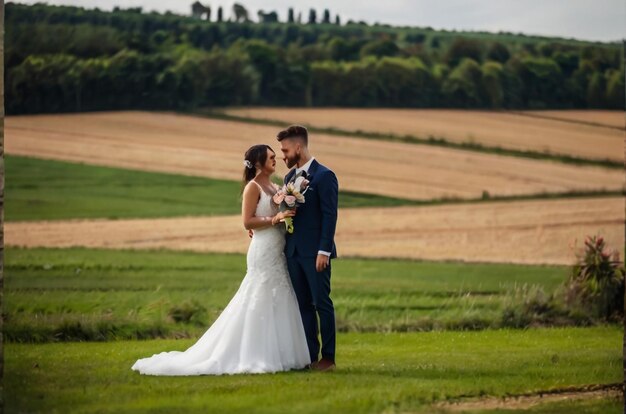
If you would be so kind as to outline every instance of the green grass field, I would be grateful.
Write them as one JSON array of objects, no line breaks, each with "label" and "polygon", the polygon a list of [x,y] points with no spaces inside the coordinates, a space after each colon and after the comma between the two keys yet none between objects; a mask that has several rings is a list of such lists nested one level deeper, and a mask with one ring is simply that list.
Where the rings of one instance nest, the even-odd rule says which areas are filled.
[{"label": "green grass field", "polygon": [[[431,404],[464,397],[503,396],[622,381],[621,327],[617,325],[571,328],[495,329],[506,325],[502,318],[506,309],[535,291],[555,292],[568,275],[568,267],[420,262],[407,260],[341,259],[333,261],[333,290],[338,330],[338,370],[330,375],[307,372],[213,377],[148,377],[129,370],[136,359],[166,350],[185,350],[209,327],[236,291],[246,271],[245,255],[148,250],[140,251],[76,248],[66,249],[24,248],[5,248],[4,327],[5,351],[4,394],[5,412],[87,413],[326,412],[425,413],[441,411]],[[239,184],[235,182],[7,156],[6,219],[11,220],[86,218],[161,217],[239,213]],[[525,413],[620,413],[623,400],[604,398],[586,401],[545,403]],[[400,205],[413,202],[361,194],[341,193],[341,207]]]},{"label": "green grass field", "polygon": [[[162,251],[138,251],[82,249],[33,249],[7,248],[5,255],[5,337],[11,341],[89,340],[195,336],[204,331],[226,305],[237,289],[246,272],[246,259],[244,255]],[[444,329],[476,329],[500,326],[503,308],[510,299],[510,292],[525,286],[535,286],[549,292],[557,288],[567,275],[567,268],[558,266],[535,266],[422,262],[394,260],[341,259],[333,262],[333,291],[338,329],[347,332],[373,331],[378,332]]]},{"label": "green grass field", "polygon": [[[235,181],[150,172],[8,155],[5,159],[6,177],[6,204],[5,217],[7,221],[42,220],[52,220],[78,218],[156,218],[161,217],[239,214],[241,210],[240,190],[241,184]],[[397,206],[416,204],[412,201],[352,192],[341,192],[340,207]]]},{"label": "green grass field", "polygon": [[[80,219],[85,218],[151,218],[185,216],[202,216],[240,214],[240,197],[241,183],[234,181],[88,165],[84,164],[7,155],[5,159],[6,169],[6,190],[5,221]],[[487,202],[501,200],[545,199],[552,198],[620,195],[614,191],[572,191],[558,194],[546,193],[512,196],[494,196],[484,199],[437,199],[420,201],[401,199],[370,194],[340,191],[339,208],[362,207],[388,207],[410,205],[437,205],[441,204]]]},{"label": "green grass field", "polygon": [[[171,377],[143,376],[129,368],[136,359],[166,350],[184,350],[193,343],[194,339],[174,340],[124,341],[98,343],[7,344],[5,378],[6,412],[141,413],[169,412],[200,413],[216,412],[265,413],[290,412],[306,413],[385,412],[433,412],[430,403],[465,396],[503,396],[582,385],[616,383],[622,381],[621,330],[617,327],[562,328],[465,332],[394,333],[389,334],[351,333],[338,335],[338,370],[333,373],[294,372],[262,375]],[[601,400],[589,403],[576,403],[536,412],[586,412],[570,409],[585,407],[605,413],[619,413],[621,401]]]}]

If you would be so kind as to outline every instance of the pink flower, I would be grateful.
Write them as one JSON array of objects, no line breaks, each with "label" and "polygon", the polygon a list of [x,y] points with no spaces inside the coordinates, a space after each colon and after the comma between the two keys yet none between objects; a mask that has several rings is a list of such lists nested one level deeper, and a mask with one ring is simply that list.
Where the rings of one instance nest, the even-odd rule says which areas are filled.
[{"label": "pink flower", "polygon": [[294,207],[296,202],[296,197],[292,195],[288,195],[283,198],[288,207]]},{"label": "pink flower", "polygon": [[285,198],[285,194],[280,191],[273,196],[273,200],[275,204],[280,205],[281,203]]}]

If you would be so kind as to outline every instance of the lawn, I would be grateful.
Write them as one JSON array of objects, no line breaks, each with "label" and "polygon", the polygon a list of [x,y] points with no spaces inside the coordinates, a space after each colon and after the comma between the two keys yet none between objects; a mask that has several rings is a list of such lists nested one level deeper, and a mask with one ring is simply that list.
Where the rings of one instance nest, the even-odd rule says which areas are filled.
[{"label": "lawn", "polygon": [[[241,183],[234,181],[99,166],[18,156],[5,155],[6,181],[6,196],[5,217],[7,221],[42,220],[53,220],[79,218],[147,218],[241,214]],[[417,204],[413,201],[352,192],[342,192],[339,199],[341,208],[350,207],[394,206]]]},{"label": "lawn", "polygon": [[[172,377],[143,376],[129,368],[136,359],[166,350],[184,350],[193,343],[194,339],[97,342],[86,343],[6,344],[5,359],[5,412],[110,413],[172,412],[197,413],[217,412],[266,413],[289,412],[307,413],[382,412],[433,412],[431,402],[466,396],[502,396],[593,384],[610,384],[622,381],[621,330],[618,326],[592,328],[559,328],[516,330],[487,330],[478,332],[364,333],[338,334],[338,370],[333,373],[294,372],[263,375]],[[591,402],[564,403],[537,408],[534,412],[588,412],[619,413],[621,401],[607,399]]]},{"label": "lawn", "polygon": [[[516,300],[536,291],[555,292],[568,275],[568,267],[361,259],[333,260],[333,291],[338,327],[338,370],[330,375],[305,372],[214,377],[148,377],[129,370],[135,359],[166,350],[185,350],[204,332],[230,300],[246,272],[246,258],[242,255],[149,250],[141,251],[75,248],[67,249],[25,249],[8,246],[5,251],[4,312],[5,365],[4,370],[5,412],[109,413],[164,412],[266,412],[434,412],[432,403],[461,397],[504,396],[597,384],[610,384],[622,381],[622,329],[616,325],[580,328],[502,329],[504,311]],[[6,218],[11,221],[80,218],[161,217],[239,213],[239,182],[145,172],[7,155]],[[620,413],[623,401],[606,398],[597,400],[543,404],[529,411],[537,413]],[[342,207],[398,205],[409,201],[361,194],[341,193]]]},{"label": "lawn", "polygon": [[[158,250],[144,251],[75,248],[67,249],[27,249],[8,247],[5,253],[5,338],[11,341],[40,342],[55,340],[89,340],[151,338],[155,337],[176,338],[199,335],[216,318],[236,291],[246,271],[246,256],[233,254],[212,254]],[[567,267],[499,264],[477,264],[422,262],[401,260],[341,259],[333,261],[333,291],[331,295],[335,303],[338,329],[344,332],[379,332],[445,329],[477,329],[500,326],[503,309],[511,299],[511,293],[525,293],[524,286],[551,292],[556,289],[567,276]]]}]

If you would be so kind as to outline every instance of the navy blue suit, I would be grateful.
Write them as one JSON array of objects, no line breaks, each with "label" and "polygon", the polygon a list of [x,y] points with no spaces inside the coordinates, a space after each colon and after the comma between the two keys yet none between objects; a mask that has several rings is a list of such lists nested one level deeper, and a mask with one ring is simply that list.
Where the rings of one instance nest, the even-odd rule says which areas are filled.
[{"label": "navy blue suit", "polygon": [[[314,159],[309,167],[307,178],[310,182],[305,194],[305,203],[298,207],[293,221],[294,233],[286,235],[285,253],[290,276],[298,301],[312,362],[317,361],[320,350],[319,332],[322,340],[321,349],[322,357],[334,361],[336,336],[334,307],[330,295],[331,262],[321,273],[316,271],[316,258],[320,250],[332,253],[330,259],[336,258],[337,254],[334,239],[337,219],[338,201],[338,182],[335,174]],[[295,174],[295,168],[285,176],[285,183],[291,181]],[[319,314],[319,331],[316,315]]]}]

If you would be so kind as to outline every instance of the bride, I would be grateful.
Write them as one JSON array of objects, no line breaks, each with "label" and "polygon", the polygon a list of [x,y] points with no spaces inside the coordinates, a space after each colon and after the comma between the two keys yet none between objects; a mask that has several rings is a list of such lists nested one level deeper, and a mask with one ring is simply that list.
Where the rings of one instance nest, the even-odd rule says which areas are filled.
[{"label": "bride", "polygon": [[197,342],[184,351],[163,352],[137,360],[131,368],[146,375],[214,375],[244,373],[264,373],[306,368],[311,362],[297,300],[290,280],[283,250],[285,243],[285,227],[281,222],[284,218],[294,216],[294,211],[279,212],[272,198],[278,187],[270,181],[271,174],[275,172],[276,155],[268,145],[255,145],[245,153],[244,187],[243,193],[242,214],[244,227],[254,232],[247,254],[247,272],[237,292],[217,319]]}]

